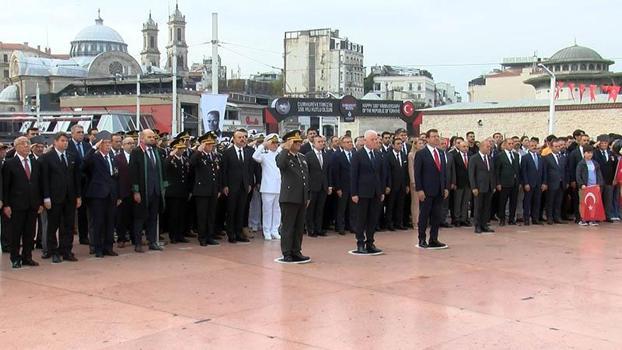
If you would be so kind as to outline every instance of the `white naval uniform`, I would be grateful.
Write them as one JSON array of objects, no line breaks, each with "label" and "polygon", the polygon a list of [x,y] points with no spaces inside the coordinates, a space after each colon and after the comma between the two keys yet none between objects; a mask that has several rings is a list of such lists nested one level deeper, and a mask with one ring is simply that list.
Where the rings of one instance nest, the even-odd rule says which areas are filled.
[{"label": "white naval uniform", "polygon": [[265,149],[264,145],[260,145],[253,154],[253,159],[259,163],[262,167],[261,194],[263,214],[263,231],[265,239],[280,238],[279,231],[279,227],[281,219],[281,213],[279,201],[279,197],[281,184],[281,174],[279,169],[276,164],[276,157],[280,150],[280,148],[273,152]]}]

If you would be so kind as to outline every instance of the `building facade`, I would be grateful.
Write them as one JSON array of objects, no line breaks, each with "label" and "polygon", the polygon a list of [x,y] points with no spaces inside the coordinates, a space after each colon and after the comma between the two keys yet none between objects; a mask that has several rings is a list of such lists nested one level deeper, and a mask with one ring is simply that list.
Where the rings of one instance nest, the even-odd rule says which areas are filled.
[{"label": "building facade", "polygon": [[338,30],[333,30],[329,28],[286,32],[284,39],[285,94],[289,96],[304,97],[326,97],[329,93],[337,96],[350,95],[359,98],[364,95],[364,77],[365,73],[363,63],[364,53],[363,46],[352,42],[346,38],[341,38]]},{"label": "building facade", "polygon": [[183,15],[176,4],[175,11],[169,16],[168,27],[168,43],[166,47],[167,51],[167,59],[166,68],[168,71],[172,71],[173,59],[173,55],[177,55],[177,72],[182,75],[188,72],[188,47],[186,41],[186,24],[185,15]]},{"label": "building facade", "polygon": [[143,32],[143,47],[141,53],[141,64],[144,66],[156,67],[160,67],[160,52],[158,48],[158,24],[153,20],[150,11],[148,19],[143,25],[142,34]]}]

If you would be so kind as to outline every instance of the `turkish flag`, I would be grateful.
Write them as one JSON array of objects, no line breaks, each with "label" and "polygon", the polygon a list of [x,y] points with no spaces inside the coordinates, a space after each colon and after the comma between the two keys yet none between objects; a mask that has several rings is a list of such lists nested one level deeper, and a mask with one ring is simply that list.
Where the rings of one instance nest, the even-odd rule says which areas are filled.
[{"label": "turkish flag", "polygon": [[558,99],[559,97],[560,92],[564,85],[564,82],[560,81],[558,81],[556,85],[556,88],[555,95],[554,99]]},{"label": "turkish flag", "polygon": [[590,101],[593,102],[596,100],[596,91],[597,85],[593,84],[590,84],[589,87]]},{"label": "turkish flag", "polygon": [[622,185],[622,159],[621,157],[618,161],[614,183],[616,183],[620,185]]},{"label": "turkish flag", "polygon": [[616,102],[617,100],[618,95],[620,91],[620,86],[614,85],[612,86],[610,86],[608,91],[609,95],[609,99],[613,100],[613,102]]},{"label": "turkish flag", "polygon": [[581,83],[580,85],[579,83],[579,92],[580,102],[582,102],[582,99],[585,91],[586,85]]},{"label": "turkish flag", "polygon": [[574,100],[575,99],[574,95],[575,83],[571,83],[573,82],[569,83],[568,84],[568,85],[572,99]]},{"label": "turkish flag", "polygon": [[603,203],[602,203],[600,187],[599,185],[595,185],[591,186],[588,186],[580,191],[580,215],[583,221],[601,221],[605,220],[605,213]]}]

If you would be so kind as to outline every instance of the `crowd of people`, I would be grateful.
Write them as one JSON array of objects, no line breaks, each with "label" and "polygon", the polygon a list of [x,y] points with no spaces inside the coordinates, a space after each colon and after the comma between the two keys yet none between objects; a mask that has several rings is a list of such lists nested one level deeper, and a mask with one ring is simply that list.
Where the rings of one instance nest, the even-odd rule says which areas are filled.
[{"label": "crowd of people", "polygon": [[341,235],[355,233],[356,247],[350,253],[362,255],[383,253],[375,244],[375,232],[417,229],[420,249],[444,249],[448,246],[439,240],[439,228],[473,227],[476,234],[493,233],[492,221],[499,225],[558,225],[573,222],[583,226],[598,225],[595,221],[582,220],[579,210],[580,189],[599,184],[608,223],[620,221],[621,171],[620,167],[622,136],[613,134],[592,137],[577,129],[572,136],[510,137],[497,133],[478,142],[474,133],[444,139],[435,129],[410,137],[405,129],[379,133],[369,130],[360,136],[324,137],[311,127],[304,136],[297,129],[284,135],[249,134],[245,129],[236,130],[230,140],[221,143],[213,131],[194,139],[185,131],[171,138],[153,129],[115,134],[74,125],[70,134],[57,133],[49,143],[33,128],[14,140],[12,147],[0,143],[2,228],[1,237],[2,251],[10,253],[12,268],[39,265],[33,258],[33,250],[41,248],[43,258],[55,263],[78,260],[73,251],[74,234],[98,258],[119,255],[115,250],[131,245],[138,254],[148,250],[162,250],[163,244],[186,244],[196,237],[200,246],[249,243],[250,239],[281,240],[282,262],[307,262],[310,258],[302,254],[302,237],[325,237],[331,232]]}]

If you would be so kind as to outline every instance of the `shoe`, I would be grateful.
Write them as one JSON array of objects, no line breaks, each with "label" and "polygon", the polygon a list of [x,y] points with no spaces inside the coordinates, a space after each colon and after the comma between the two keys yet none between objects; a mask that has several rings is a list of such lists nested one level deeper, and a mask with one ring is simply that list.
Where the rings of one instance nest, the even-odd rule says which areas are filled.
[{"label": "shoe", "polygon": [[162,247],[155,243],[152,243],[148,245],[149,250],[159,251],[162,251],[163,250]]},{"label": "shoe", "polygon": [[213,239],[209,238],[208,237],[205,241],[206,244],[209,245],[217,246],[221,244],[217,241]]},{"label": "shoe", "polygon": [[523,223],[523,226],[530,226],[530,219],[525,219]]},{"label": "shoe", "polygon": [[358,254],[367,254],[368,252],[366,248],[364,243],[357,243],[357,248],[354,252]]},{"label": "shoe", "polygon": [[540,221],[535,221],[534,219],[533,224],[534,225],[544,225],[544,223]]},{"label": "shoe", "polygon": [[143,249],[142,245],[136,245],[134,251],[138,253],[144,253],[144,249]]},{"label": "shoe", "polygon": [[52,257],[52,263],[55,264],[61,263],[63,261],[61,257],[58,255],[54,254]]},{"label": "shoe", "polygon": [[445,249],[449,247],[445,244],[441,242],[436,240],[437,241],[431,241],[428,245],[428,249],[435,249],[433,250],[440,249]]},{"label": "shoe", "polygon": [[276,240],[280,240],[281,239],[281,235],[278,233],[273,233],[272,236],[272,238]]},{"label": "shoe", "polygon": [[112,250],[105,250],[103,253],[104,255],[109,256],[118,256],[118,253],[117,253]]},{"label": "shoe", "polygon": [[103,252],[96,252],[95,255],[96,258],[104,258],[104,256]]},{"label": "shoe", "polygon": [[488,233],[493,233],[496,231],[492,229],[488,226],[484,227],[482,229],[483,232]]},{"label": "shoe", "polygon": [[583,221],[579,221],[578,224],[578,225],[583,226],[588,226],[588,223]]},{"label": "shoe", "polygon": [[117,247],[120,248],[124,248],[126,244],[126,242],[122,241],[118,242],[117,243]]},{"label": "shoe", "polygon": [[200,246],[205,247],[203,246],[207,246],[207,243],[205,241],[201,241],[199,242]]},{"label": "shoe", "polygon": [[248,243],[251,241],[247,238],[239,237],[241,238],[236,238],[236,241],[242,243]]},{"label": "shoe", "polygon": [[77,262],[78,260],[72,252],[71,254],[70,254],[63,256],[63,260],[66,261]]},{"label": "shoe", "polygon": [[269,241],[273,240],[272,239],[272,236],[269,234],[264,236],[264,240]]},{"label": "shoe", "polygon": [[95,249],[92,247],[90,247],[89,250],[89,254],[91,255],[95,254]]},{"label": "shoe", "polygon": [[294,258],[290,255],[286,255],[288,256],[284,256],[282,259],[283,262],[294,262]]},{"label": "shoe", "polygon": [[24,266],[39,266],[39,263],[31,259],[23,259],[21,263]]},{"label": "shoe", "polygon": [[292,255],[292,257],[294,262],[302,262],[310,260],[310,257],[305,256],[300,253]]},{"label": "shoe", "polygon": [[508,222],[508,225],[514,226],[518,224],[517,223],[515,220],[512,220]]},{"label": "shoe", "polygon": [[52,255],[48,252],[43,252],[41,256],[42,259],[48,259],[52,257]]},{"label": "shoe", "polygon": [[185,238],[182,238],[175,241],[178,243],[190,243],[190,241],[189,240]]},{"label": "shoe", "polygon": [[317,237],[317,234],[315,233],[308,233],[308,236],[311,237]]},{"label": "shoe", "polygon": [[79,244],[84,245],[89,245],[90,243],[88,239],[80,239],[79,242]]},{"label": "shoe", "polygon": [[609,223],[613,223],[613,220],[609,218],[610,219],[606,219],[605,222]]},{"label": "shoe", "polygon": [[404,226],[399,226],[398,225],[397,230],[408,230],[408,228]]},{"label": "shoe", "polygon": [[228,242],[232,244],[236,244],[237,242],[238,241],[234,238],[230,238],[229,237]]},{"label": "shoe", "polygon": [[342,231],[338,231],[338,234],[343,236],[344,235],[346,234],[345,231],[341,230]]},{"label": "shoe", "polygon": [[325,237],[327,236],[327,233],[324,231],[320,231],[322,232],[317,233],[318,236]]},{"label": "shoe", "polygon": [[197,234],[193,233],[195,232],[190,231],[184,234],[185,237],[193,238],[197,237]]},{"label": "shoe", "polygon": [[461,227],[462,225],[462,223],[457,221],[456,222],[452,222],[452,225],[457,228]]},{"label": "shoe", "polygon": [[427,249],[428,247],[428,243],[424,240],[419,240],[419,242],[417,246],[419,248],[423,249]]},{"label": "shoe", "polygon": [[393,226],[389,226],[388,225],[387,230],[391,231],[395,231],[395,228]]},{"label": "shoe", "polygon": [[35,244],[35,249],[43,249],[43,248],[42,244],[38,242],[38,243]]},{"label": "shoe", "polygon": [[547,220],[547,224],[549,225],[553,225],[554,223],[554,221],[552,220]]},{"label": "shoe", "polygon": [[454,227],[450,224],[445,222],[443,223],[442,224],[441,222],[440,227],[445,228],[450,228]]},{"label": "shoe", "polygon": [[590,226],[599,226],[599,224],[597,222],[591,221],[587,224]]},{"label": "shoe", "polygon": [[12,268],[15,269],[21,268],[22,266],[21,260],[18,259],[12,262]]},{"label": "shoe", "polygon": [[554,220],[554,223],[557,224],[567,224],[567,223],[560,220]]},{"label": "shoe", "polygon": [[499,225],[501,227],[505,226],[506,224],[505,220],[500,220]]},{"label": "shoe", "polygon": [[379,250],[372,242],[372,244],[368,244],[366,245],[366,249],[369,254],[375,254],[383,252],[380,248]]},{"label": "shoe", "polygon": [[476,234],[480,234],[482,233],[482,229],[480,227],[476,227],[474,231]]},{"label": "shoe", "polygon": [[170,241],[170,244],[176,244],[177,242],[177,240],[173,239],[168,240]]},{"label": "shoe", "polygon": [[610,219],[613,220],[611,221],[617,222],[621,221],[621,219],[617,217],[614,217]]}]

